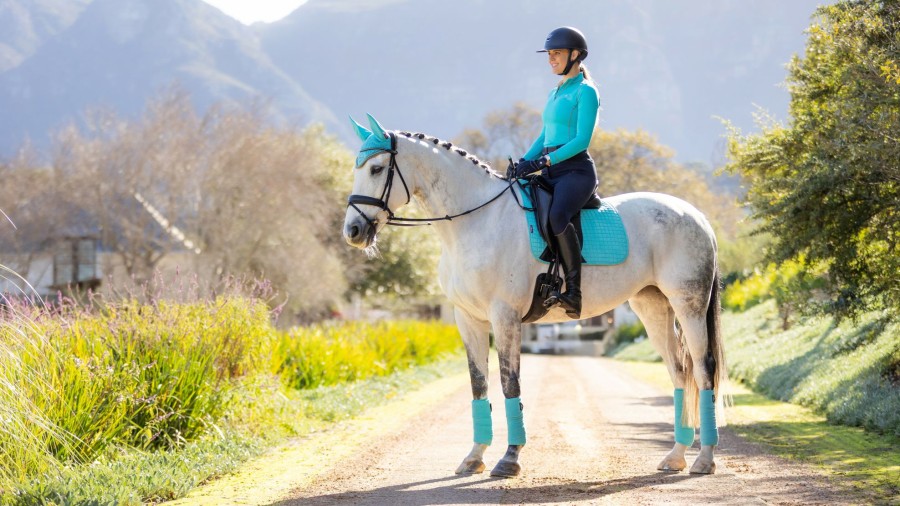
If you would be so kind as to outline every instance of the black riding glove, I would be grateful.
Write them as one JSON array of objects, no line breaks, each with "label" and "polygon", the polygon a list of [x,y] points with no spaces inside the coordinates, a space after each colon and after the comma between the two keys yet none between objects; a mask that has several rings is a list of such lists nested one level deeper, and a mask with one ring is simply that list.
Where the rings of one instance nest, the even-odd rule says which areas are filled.
[{"label": "black riding glove", "polygon": [[544,167],[540,164],[540,160],[526,160],[522,159],[516,166],[516,178],[523,178],[528,175],[539,171]]},{"label": "black riding glove", "polygon": [[[509,164],[507,168],[506,175],[506,179],[509,180],[514,179],[516,174],[516,167],[518,163],[513,161],[511,157],[509,159]],[[523,159],[520,159],[519,162],[520,163]]]}]

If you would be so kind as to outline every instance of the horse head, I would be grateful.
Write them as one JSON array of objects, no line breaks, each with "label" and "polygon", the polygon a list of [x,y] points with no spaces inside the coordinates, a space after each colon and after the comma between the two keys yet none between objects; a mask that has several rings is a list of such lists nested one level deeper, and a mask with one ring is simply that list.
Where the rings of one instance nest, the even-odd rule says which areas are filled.
[{"label": "horse head", "polygon": [[347,243],[358,248],[368,248],[375,243],[377,233],[388,223],[395,210],[407,204],[411,200],[410,190],[396,164],[397,142],[395,133],[386,131],[375,118],[367,114],[371,129],[366,129],[350,117],[352,123],[358,136],[363,142],[356,159],[352,192],[348,200],[348,206],[343,229],[343,235]]}]

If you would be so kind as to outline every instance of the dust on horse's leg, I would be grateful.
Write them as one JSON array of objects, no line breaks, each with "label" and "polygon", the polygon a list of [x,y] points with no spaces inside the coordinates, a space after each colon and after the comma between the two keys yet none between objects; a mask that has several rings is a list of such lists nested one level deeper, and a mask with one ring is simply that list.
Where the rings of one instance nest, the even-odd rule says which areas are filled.
[{"label": "dust on horse's leg", "polygon": [[526,440],[523,419],[523,406],[520,399],[520,388],[519,377],[522,324],[518,313],[506,307],[495,307],[491,312],[491,316],[500,368],[502,389],[505,397],[505,408],[508,432],[508,448],[506,453],[491,472],[491,476],[500,477],[512,477],[520,475],[521,467],[518,462],[519,453]]},{"label": "dust on horse's leg", "polygon": [[647,332],[650,343],[664,360],[675,390],[675,445],[657,466],[657,470],[679,472],[686,468],[685,451],[693,444],[694,428],[682,427],[680,422],[681,412],[678,408],[683,404],[683,390],[685,383],[685,368],[682,360],[683,352],[680,337],[676,332],[674,311],[663,293],[657,287],[646,287],[629,300],[631,307],[640,318]]},{"label": "dust on horse's leg", "polygon": [[488,388],[488,370],[489,326],[488,322],[475,319],[470,317],[461,310],[456,309],[456,321],[466,348],[473,397],[472,408],[474,439],[474,444],[472,449],[455,471],[456,474],[470,474],[481,473],[485,468],[483,457],[485,451],[492,441],[491,408],[487,400]]}]

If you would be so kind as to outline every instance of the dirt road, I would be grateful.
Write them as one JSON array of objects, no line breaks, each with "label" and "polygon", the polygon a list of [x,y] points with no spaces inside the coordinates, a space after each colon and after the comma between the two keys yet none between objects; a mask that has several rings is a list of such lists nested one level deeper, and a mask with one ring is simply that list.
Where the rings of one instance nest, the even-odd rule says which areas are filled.
[{"label": "dirt road", "polygon": [[[635,380],[615,361],[600,358],[524,355],[522,362],[522,389],[528,442],[521,455],[522,475],[514,479],[493,479],[487,475],[457,476],[452,473],[471,447],[470,391],[465,375],[444,380],[437,393],[420,395],[413,407],[387,406],[385,411],[308,441],[318,445],[307,458],[290,457],[284,471],[295,478],[280,478],[263,487],[271,494],[267,499],[252,491],[252,475],[233,489],[247,487],[238,499],[234,496],[226,502],[296,505],[565,504],[846,504],[855,502],[817,470],[765,454],[758,447],[740,439],[726,428],[721,430],[717,474],[708,476],[656,472],[656,465],[672,446],[672,394]],[[502,398],[494,368],[491,391],[494,408],[494,443],[484,458],[489,471],[507,448]],[[688,466],[696,455],[696,447],[688,452]],[[262,464],[257,467],[273,474],[273,466]]]}]

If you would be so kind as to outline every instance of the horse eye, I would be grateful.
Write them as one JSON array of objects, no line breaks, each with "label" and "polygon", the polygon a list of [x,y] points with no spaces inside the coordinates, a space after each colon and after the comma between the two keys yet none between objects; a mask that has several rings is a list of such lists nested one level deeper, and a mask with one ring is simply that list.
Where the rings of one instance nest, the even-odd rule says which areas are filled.
[{"label": "horse eye", "polygon": [[373,176],[378,174],[382,172],[384,170],[384,166],[372,166],[370,171]]}]

